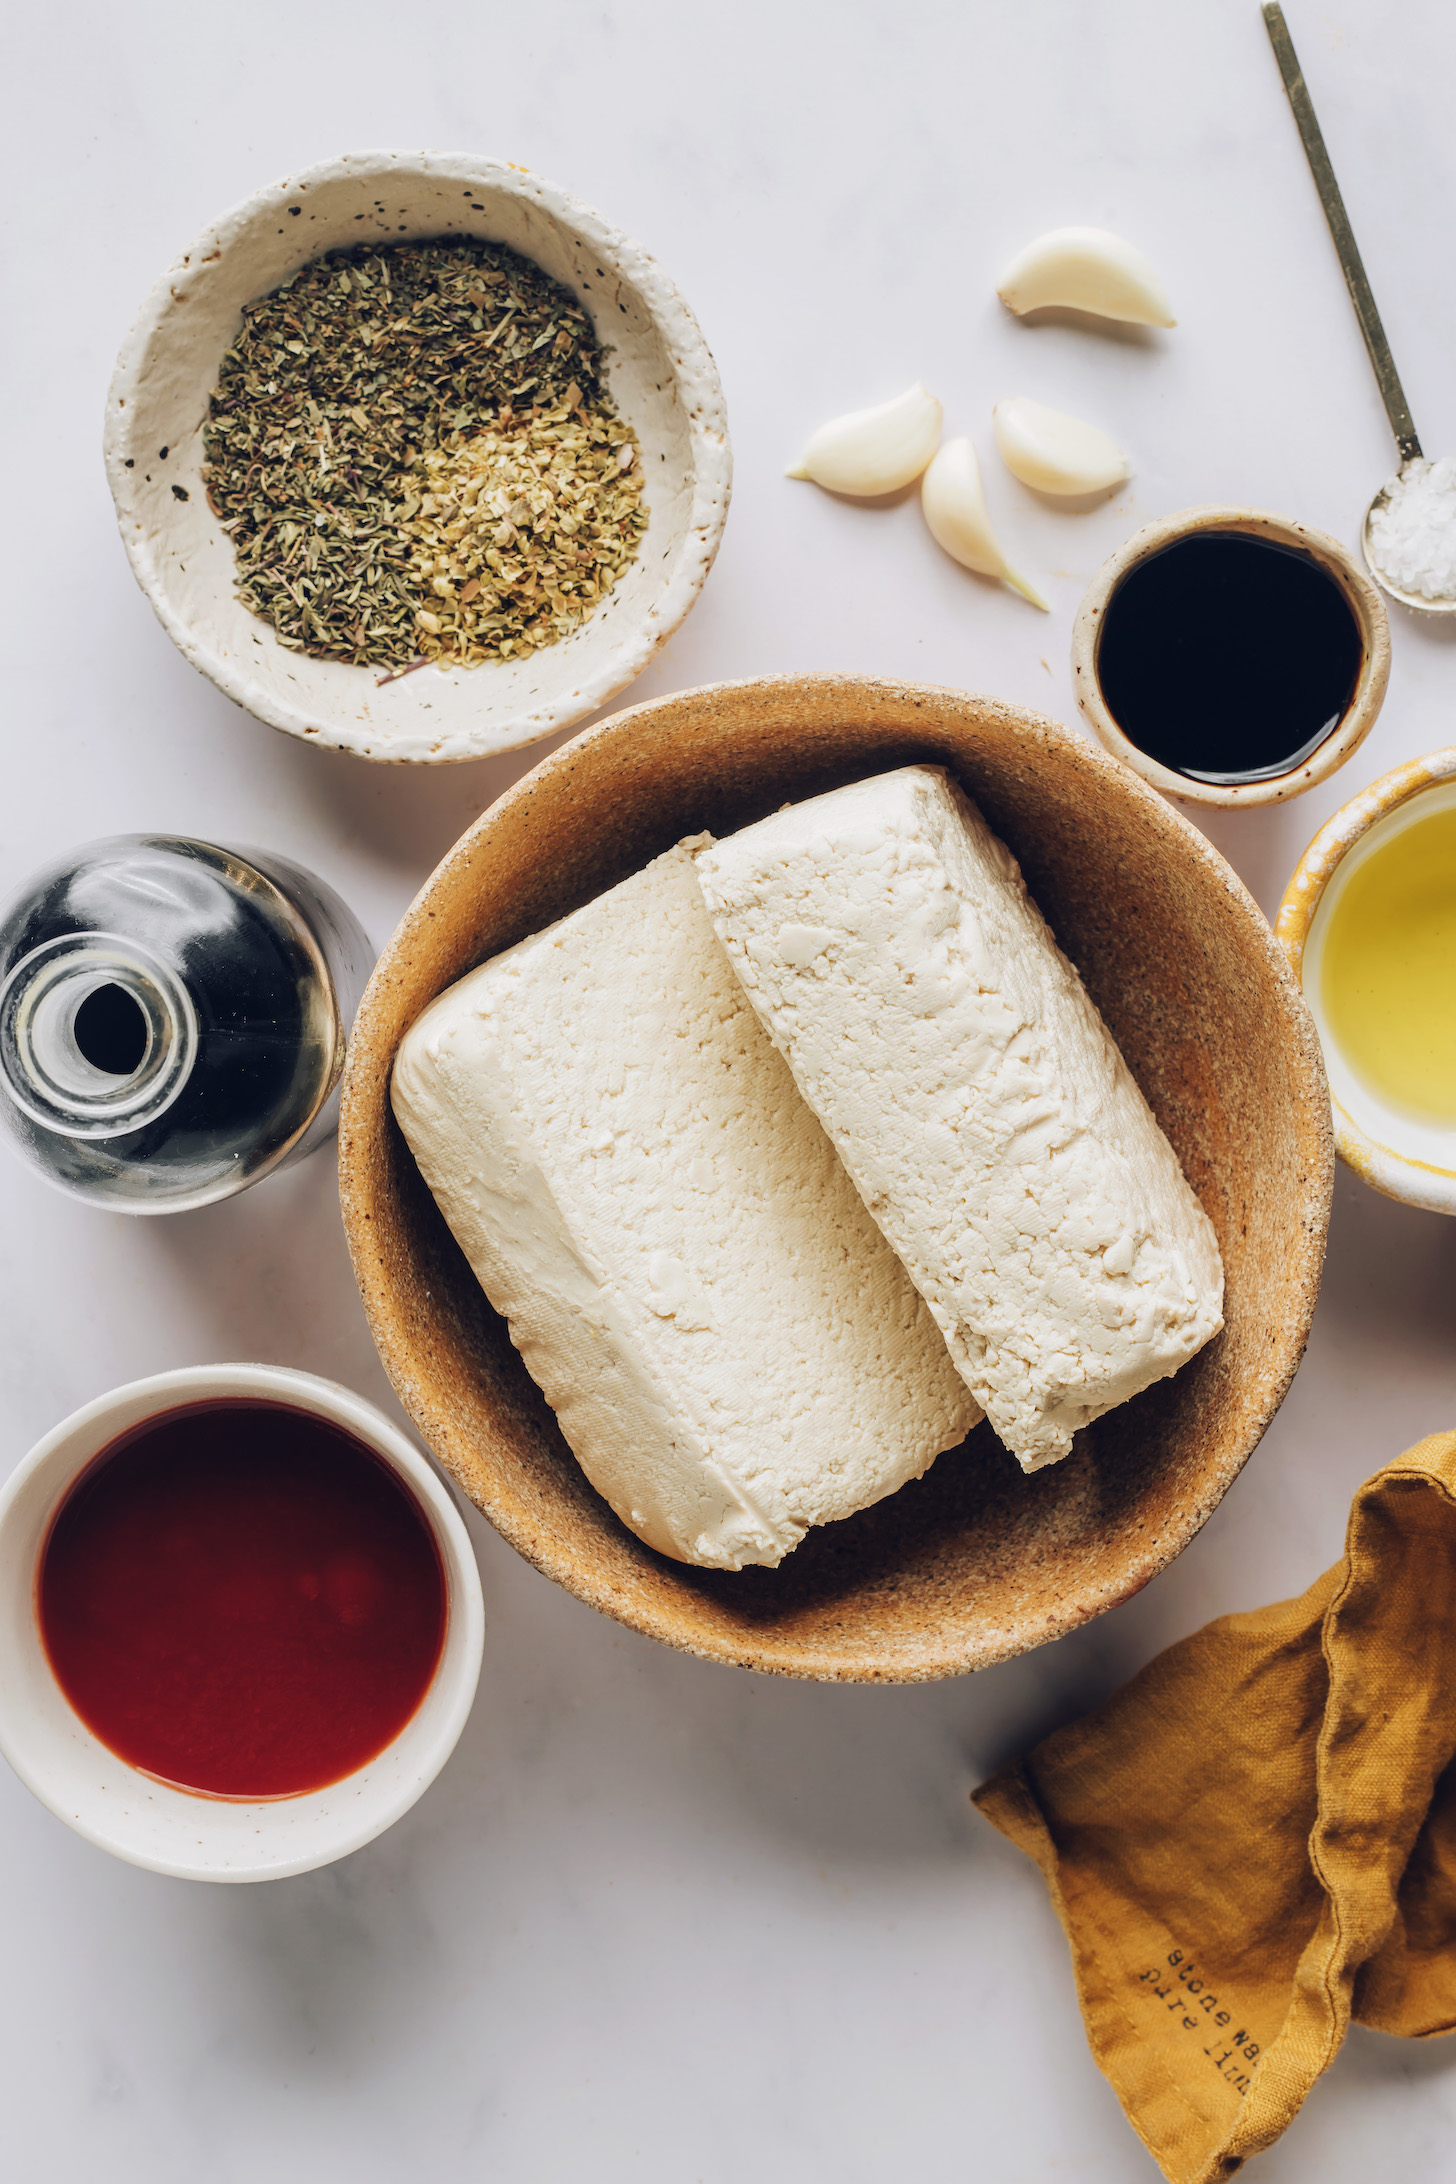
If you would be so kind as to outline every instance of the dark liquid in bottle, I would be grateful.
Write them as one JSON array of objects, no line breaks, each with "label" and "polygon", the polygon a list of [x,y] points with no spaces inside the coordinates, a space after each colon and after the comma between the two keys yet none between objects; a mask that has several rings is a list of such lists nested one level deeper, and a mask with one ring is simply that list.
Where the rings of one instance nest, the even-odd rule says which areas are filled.
[{"label": "dark liquid in bottle", "polygon": [[323,1141],[335,1124],[342,1049],[370,963],[369,943],[345,906],[317,879],[281,859],[180,837],[132,834],[91,842],[36,875],[0,913],[0,1133],[45,1175],[76,1195],[128,1211],[178,1211],[231,1195]]},{"label": "dark liquid in bottle", "polygon": [[241,1800],[299,1795],[339,1780],[374,1759],[409,1722],[432,1683],[446,1633],[445,1579],[432,1531],[412,1493],[372,1450],[329,1421],[285,1405],[237,1398],[185,1406],[147,1420],[120,1437],[83,1473],[61,1505],[44,1550],[37,1589],[38,1617],[51,1666],[71,1705],[99,1739],[128,1764],[184,1789]]},{"label": "dark liquid in bottle", "polygon": [[105,1074],[126,1077],[133,1073],[144,1059],[147,1042],[147,1021],[135,1000],[120,986],[110,982],[92,991],[76,1012],[73,1029],[74,1040],[84,1058]]},{"label": "dark liquid in bottle", "polygon": [[1302,764],[1333,732],[1351,701],[1363,658],[1357,618],[1338,583],[1309,555],[1242,534],[1206,532],[1180,539],[1135,567],[1114,592],[1104,614],[1097,655],[1098,678],[1105,703],[1127,739],[1165,766],[1197,781],[1216,784],[1272,778]]}]

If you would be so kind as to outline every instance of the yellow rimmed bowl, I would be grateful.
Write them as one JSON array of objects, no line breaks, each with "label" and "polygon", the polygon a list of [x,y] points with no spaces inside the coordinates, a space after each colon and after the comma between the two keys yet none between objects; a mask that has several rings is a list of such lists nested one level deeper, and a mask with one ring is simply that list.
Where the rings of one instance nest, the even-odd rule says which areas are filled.
[{"label": "yellow rimmed bowl", "polygon": [[1404,1203],[1441,1213],[1456,1213],[1456,1125],[1443,1126],[1404,1110],[1386,1098],[1354,1067],[1332,1031],[1322,991],[1325,942],[1342,893],[1366,861],[1412,825],[1445,809],[1456,809],[1456,746],[1408,761],[1370,784],[1330,819],[1305,850],[1289,882],[1277,916],[1275,930],[1318,1026],[1329,1080],[1337,1153],[1351,1168],[1377,1190]]}]

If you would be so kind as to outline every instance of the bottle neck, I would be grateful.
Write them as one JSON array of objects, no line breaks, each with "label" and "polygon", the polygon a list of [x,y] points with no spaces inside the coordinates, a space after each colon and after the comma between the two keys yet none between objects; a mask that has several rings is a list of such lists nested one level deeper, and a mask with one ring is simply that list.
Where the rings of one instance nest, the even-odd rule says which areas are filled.
[{"label": "bottle neck", "polygon": [[163,1114],[184,1088],[197,1056],[198,1024],[191,997],[176,972],[144,945],[114,932],[67,934],[35,948],[16,965],[0,989],[0,1091],[43,1128],[71,1138],[108,1139],[139,1129]]}]

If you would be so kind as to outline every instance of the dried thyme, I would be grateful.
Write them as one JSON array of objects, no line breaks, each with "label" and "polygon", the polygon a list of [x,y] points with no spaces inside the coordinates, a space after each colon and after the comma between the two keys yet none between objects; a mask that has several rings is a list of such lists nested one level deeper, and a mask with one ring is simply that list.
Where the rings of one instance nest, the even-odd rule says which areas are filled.
[{"label": "dried thyme", "polygon": [[[224,359],[203,439],[209,502],[232,538],[239,566],[238,596],[289,648],[320,657],[403,669],[425,653],[463,664],[532,649],[570,631],[632,555],[646,520],[640,504],[640,461],[630,491],[625,471],[599,478],[588,457],[636,445],[605,390],[600,352],[588,316],[570,293],[512,250],[467,238],[338,251],[310,262],[274,293],[245,308],[243,328]],[[573,479],[558,518],[535,531],[544,510],[533,506],[527,545],[513,548],[508,574],[481,558],[495,604],[441,600],[434,563],[466,541],[442,539],[437,484],[454,500],[480,463],[464,451],[490,441],[492,463],[525,466],[556,505],[557,484],[542,483],[553,462]],[[536,541],[569,537],[566,516],[581,518],[569,563]],[[583,509],[577,486],[605,485],[612,513]],[[432,634],[420,611],[442,624]]]}]

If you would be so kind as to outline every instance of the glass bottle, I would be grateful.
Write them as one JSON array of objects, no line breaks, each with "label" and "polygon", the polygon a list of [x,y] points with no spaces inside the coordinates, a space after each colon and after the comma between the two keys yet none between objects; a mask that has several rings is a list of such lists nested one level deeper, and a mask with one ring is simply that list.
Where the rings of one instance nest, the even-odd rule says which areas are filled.
[{"label": "glass bottle", "polygon": [[322,882],[281,858],[165,835],[127,835],[92,842],[36,876],[0,916],[0,1122],[30,1164],[70,1194],[121,1211],[150,1214],[191,1209],[234,1194],[323,1143],[335,1130],[345,1041],[374,957],[363,931],[342,901]]}]

